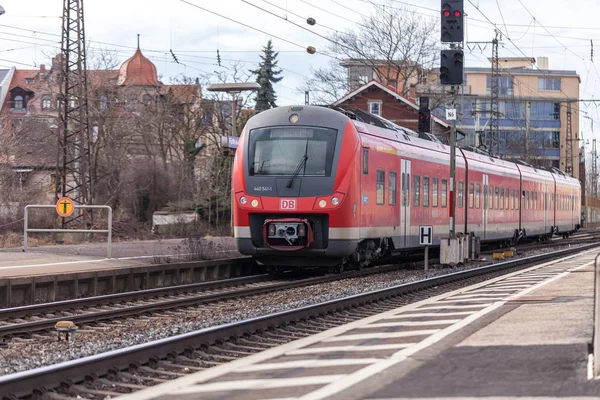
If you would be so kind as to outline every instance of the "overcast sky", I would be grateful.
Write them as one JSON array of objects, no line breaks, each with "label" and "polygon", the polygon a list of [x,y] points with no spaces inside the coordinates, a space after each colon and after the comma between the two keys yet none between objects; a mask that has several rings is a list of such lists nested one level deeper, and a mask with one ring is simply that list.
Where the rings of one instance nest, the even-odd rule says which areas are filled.
[{"label": "overcast sky", "polygon": [[[136,34],[141,34],[141,50],[155,63],[164,82],[181,73],[193,77],[216,69],[216,50],[220,51],[223,65],[234,59],[244,61],[249,69],[256,67],[262,47],[270,37],[279,55],[279,64],[284,70],[284,78],[276,87],[280,105],[304,103],[304,95],[296,92],[296,88],[310,73],[310,66],[325,66],[331,58],[318,52],[325,49],[328,42],[323,38],[248,4],[252,3],[323,35],[332,34],[330,29],[345,30],[362,17],[375,11],[372,3],[383,3],[387,0],[185,0],[190,3],[230,18],[250,27],[223,18],[179,0],[85,0],[86,36],[92,47],[116,50],[121,62],[131,56],[136,46]],[[531,56],[549,56],[551,69],[575,70],[581,77],[581,98],[593,98],[600,87],[600,69],[590,62],[590,39],[597,46],[594,59],[600,64],[600,27],[594,23],[600,12],[600,3],[596,0],[581,0],[571,3],[555,0],[470,0],[464,0],[468,16],[467,41],[491,41],[495,30],[488,18],[504,32],[504,45],[500,50],[500,57]],[[60,39],[62,0],[0,0],[0,4],[7,12],[0,17],[0,67],[32,68],[48,61],[46,55],[57,51]],[[395,0],[398,6],[409,6],[424,16],[438,17],[441,2],[437,0]],[[467,56],[466,66],[489,66],[487,59],[491,54],[490,46],[480,50],[471,45],[472,51]],[[600,140],[600,113],[593,103],[581,106],[594,121],[596,135]],[[591,121],[582,117],[580,127],[586,137],[591,137]],[[312,28],[295,15],[316,18],[317,24]],[[310,45],[318,49],[315,55],[306,54],[305,48]],[[171,48],[175,54],[183,65],[175,64],[169,52]],[[262,33],[249,27],[267,32]]]}]

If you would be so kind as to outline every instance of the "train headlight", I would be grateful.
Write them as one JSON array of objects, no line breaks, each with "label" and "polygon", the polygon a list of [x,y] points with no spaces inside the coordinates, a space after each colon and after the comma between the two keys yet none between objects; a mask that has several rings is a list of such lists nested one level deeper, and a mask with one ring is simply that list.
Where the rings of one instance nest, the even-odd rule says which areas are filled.
[{"label": "train headlight", "polygon": [[319,206],[322,208],[325,208],[327,204],[328,203],[324,200],[320,200],[319,202]]},{"label": "train headlight", "polygon": [[247,203],[247,198],[243,196],[240,198],[240,202],[243,206],[244,205]]},{"label": "train headlight", "polygon": [[338,205],[340,201],[338,197],[333,197],[331,201],[333,205],[337,205],[336,206]]},{"label": "train headlight", "polygon": [[257,207],[259,203],[257,199],[253,199],[251,203],[252,207]]}]

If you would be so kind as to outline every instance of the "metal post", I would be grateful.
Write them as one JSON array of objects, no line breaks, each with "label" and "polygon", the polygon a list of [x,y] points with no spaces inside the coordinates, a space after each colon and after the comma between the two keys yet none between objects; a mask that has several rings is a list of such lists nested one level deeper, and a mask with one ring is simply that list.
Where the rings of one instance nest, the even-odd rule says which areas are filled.
[{"label": "metal post", "polygon": [[23,251],[26,252],[28,243],[28,207],[30,206],[26,206],[24,210],[24,247]]},{"label": "metal post", "polygon": [[429,256],[429,246],[425,246],[424,266],[424,270],[428,270]]},{"label": "metal post", "polygon": [[600,375],[600,339],[599,334],[600,326],[600,265],[599,267],[600,259],[600,255],[595,258],[595,273],[594,290],[595,294],[594,299],[594,321],[593,338],[594,364],[593,373],[595,377]]},{"label": "metal post", "polygon": [[107,246],[108,248],[107,253],[107,258],[111,259],[112,243],[112,208],[108,206],[108,233]]},{"label": "metal post", "polygon": [[233,95],[232,110],[232,129],[231,133],[233,137],[237,136],[237,117],[236,113],[237,101],[237,95],[234,91],[232,94]]},{"label": "metal post", "polygon": [[[456,203],[455,199],[456,177],[456,120],[453,120],[450,135],[450,211],[450,231],[449,233],[451,238],[455,238],[455,221]],[[456,87],[453,85],[451,90],[452,96],[452,108],[455,108],[456,92]]]}]

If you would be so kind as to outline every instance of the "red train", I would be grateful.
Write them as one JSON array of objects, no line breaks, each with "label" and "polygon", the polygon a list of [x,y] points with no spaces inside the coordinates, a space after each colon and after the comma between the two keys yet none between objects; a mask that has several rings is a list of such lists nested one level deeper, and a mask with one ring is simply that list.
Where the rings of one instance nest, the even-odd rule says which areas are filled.
[{"label": "red train", "polygon": [[[450,148],[431,137],[423,138],[382,118],[356,110],[350,111],[313,106],[293,106],[267,110],[250,119],[242,132],[234,163],[233,179],[234,228],[237,247],[242,254],[251,255],[261,264],[293,267],[350,264],[358,267],[367,265],[382,255],[419,248],[419,225],[433,226],[433,243],[437,245],[449,229],[449,196]],[[516,242],[525,237],[546,238],[557,234],[566,236],[580,228],[581,187],[579,181],[557,170],[544,170],[491,157],[480,152],[457,148],[456,232],[472,232],[483,241]]]}]

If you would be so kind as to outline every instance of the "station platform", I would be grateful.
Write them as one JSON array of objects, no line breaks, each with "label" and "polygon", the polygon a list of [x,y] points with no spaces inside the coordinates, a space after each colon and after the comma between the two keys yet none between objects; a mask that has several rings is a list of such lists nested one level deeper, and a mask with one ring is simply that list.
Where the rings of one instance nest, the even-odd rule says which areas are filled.
[{"label": "station platform", "polygon": [[121,400],[168,400],[225,399],[246,400],[389,399],[511,399],[600,398],[600,380],[592,380],[589,350],[593,328],[594,260],[600,248],[500,277],[348,324],[241,359],[199,372],[128,395],[120,396]]},{"label": "station platform", "polygon": [[[52,245],[33,247],[24,252],[22,248],[6,249],[0,249],[0,279],[6,278],[25,277],[104,270],[138,267],[168,262],[174,262],[186,259],[190,251],[183,243],[183,239],[166,239],[164,240],[153,240],[113,242],[111,258],[107,258],[107,246],[106,242],[65,245]],[[214,243],[214,258],[225,258],[239,255],[235,249],[233,238],[223,237],[207,238]]]}]

